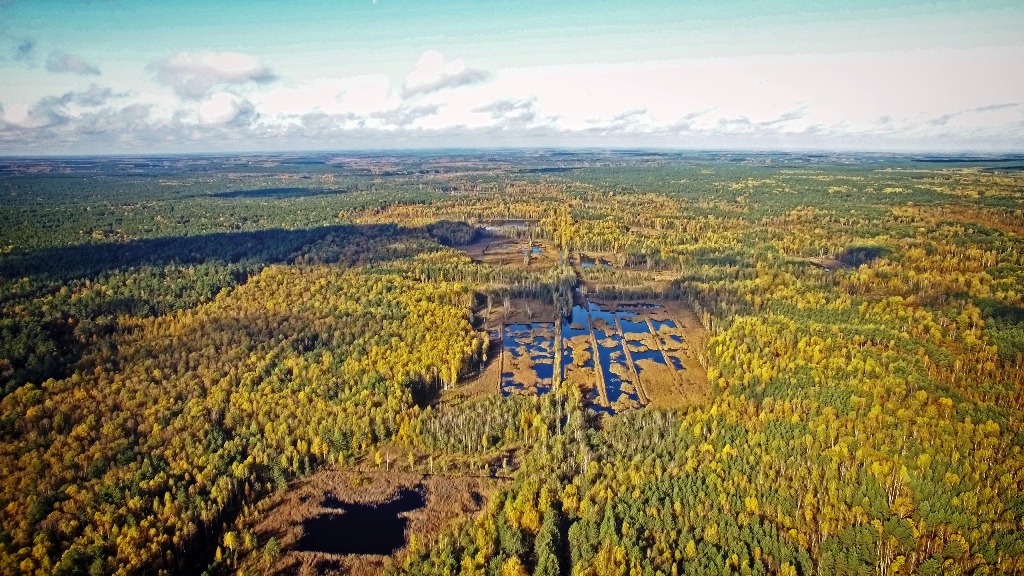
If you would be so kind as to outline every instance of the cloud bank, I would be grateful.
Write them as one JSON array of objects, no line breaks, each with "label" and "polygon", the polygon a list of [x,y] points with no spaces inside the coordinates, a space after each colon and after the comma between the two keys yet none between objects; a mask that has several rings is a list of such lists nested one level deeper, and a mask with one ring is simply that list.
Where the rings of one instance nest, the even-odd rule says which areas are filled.
[{"label": "cloud bank", "polygon": [[258,58],[250,55],[230,52],[181,52],[168,58],[158,60],[152,63],[151,67],[155,72],[158,81],[171,89],[179,96],[190,99],[201,99],[216,88],[239,85],[250,83],[263,84],[273,81],[276,77],[275,73]]},{"label": "cloud bank", "polygon": [[154,86],[129,93],[96,84],[27,102],[4,101],[0,113],[0,153],[186,151],[434,147],[555,146],[905,150],[1024,150],[1024,80],[1005,72],[1024,67],[1022,50],[992,50],[975,52],[837,55],[828,57],[774,57],[578,65],[484,70],[429,50],[418,59],[411,73],[396,80],[386,74],[292,79],[271,69],[257,56],[234,53],[181,53],[150,64]]},{"label": "cloud bank", "polygon": [[102,107],[114,100],[126,97],[127,93],[116,93],[111,89],[92,84],[88,89],[81,91],[70,91],[58,96],[43,97],[32,106],[20,105],[11,106],[8,111],[0,110],[1,126],[13,127],[24,130],[53,129],[59,127],[67,127],[74,132],[82,127],[76,124],[90,109]]}]

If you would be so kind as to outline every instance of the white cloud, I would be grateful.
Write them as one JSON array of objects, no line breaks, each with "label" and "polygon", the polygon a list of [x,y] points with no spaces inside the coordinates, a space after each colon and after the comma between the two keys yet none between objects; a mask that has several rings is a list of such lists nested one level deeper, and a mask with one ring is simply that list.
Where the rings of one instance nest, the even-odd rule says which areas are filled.
[{"label": "white cloud", "polygon": [[182,98],[200,99],[219,86],[229,86],[250,83],[265,83],[274,80],[277,75],[258,58],[245,54],[229,52],[181,52],[173,56],[153,62],[151,68],[155,70],[158,81],[169,87]]},{"label": "white cloud", "polygon": [[18,103],[9,106],[3,113],[3,118],[4,122],[17,128],[28,129],[40,128],[48,124],[49,120],[34,112],[30,106],[22,103]]},{"label": "white cloud", "polygon": [[248,101],[234,94],[222,92],[213,95],[202,103],[198,109],[198,118],[199,124],[206,126],[226,125],[234,122],[248,120],[254,113],[253,105]]},{"label": "white cloud", "polygon": [[254,96],[254,101],[267,115],[299,115],[318,110],[324,112],[336,112],[341,111],[337,101],[338,96],[349,89],[350,83],[342,79],[315,79],[292,86],[276,86],[266,92]]},{"label": "white cloud", "polygon": [[404,106],[396,109],[384,111],[374,114],[373,117],[380,121],[380,128],[388,129],[413,127],[421,123],[419,121],[436,115],[440,110],[439,105],[423,105],[421,106]]},{"label": "white cloud", "polygon": [[968,109],[947,113],[932,120],[928,123],[940,126],[944,126],[948,124],[952,121],[958,121],[962,122],[965,120],[969,122],[973,119],[976,122],[981,119],[983,125],[985,121],[992,122],[996,118],[982,118],[978,115],[988,116],[995,114],[999,114],[1000,116],[1012,118],[1014,109],[1019,108],[1021,103],[1003,103],[976,107]]},{"label": "white cloud", "polygon": [[[49,54],[46,63],[46,69],[51,72],[58,73],[67,73],[79,75],[100,75],[100,70],[95,66],[85,61],[82,57],[64,52],[54,51]],[[20,49],[27,44],[24,44],[18,47]],[[32,46],[28,44],[30,52]]]},{"label": "white cloud", "polygon": [[491,78],[491,74],[482,70],[467,67],[463,59],[458,58],[449,62],[445,62],[443,55],[437,51],[427,50],[420,58],[415,68],[407,77],[402,89],[402,96],[406,98],[433,93],[443,90],[469,86],[482,83]]}]

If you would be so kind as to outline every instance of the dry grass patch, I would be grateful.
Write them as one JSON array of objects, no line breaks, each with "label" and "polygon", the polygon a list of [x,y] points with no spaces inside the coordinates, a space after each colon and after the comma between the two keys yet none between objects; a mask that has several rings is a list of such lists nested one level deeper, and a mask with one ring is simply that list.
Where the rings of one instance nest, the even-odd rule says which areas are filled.
[{"label": "dry grass patch", "polygon": [[650,359],[641,359],[635,363],[640,371],[640,377],[649,400],[649,405],[654,408],[678,408],[688,404],[687,397],[680,388],[676,381],[676,377],[674,368]]}]

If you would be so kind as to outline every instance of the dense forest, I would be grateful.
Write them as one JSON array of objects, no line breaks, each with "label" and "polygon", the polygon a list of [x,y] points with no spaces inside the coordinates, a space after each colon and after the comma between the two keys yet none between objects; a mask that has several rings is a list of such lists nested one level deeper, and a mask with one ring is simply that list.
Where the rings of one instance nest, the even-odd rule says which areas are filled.
[{"label": "dense forest", "polygon": [[[0,489],[0,574],[262,574],[281,570],[285,549],[253,528],[278,494],[321,469],[355,467],[398,468],[390,452],[408,454],[403,470],[426,474],[500,476],[507,482],[478,514],[453,523],[429,540],[414,538],[385,568],[391,574],[583,575],[770,574],[1024,574],[1024,169],[1019,158],[979,158],[951,163],[939,158],[614,152],[482,153],[0,161]],[[556,382],[551,393],[529,398],[457,394],[493,362],[489,314],[514,298],[555,304],[588,293],[608,299],[680,302],[694,312],[709,335],[699,351],[711,389],[707,399],[674,409],[647,408],[611,417],[595,412],[575,386]],[[528,250],[506,262],[470,256],[469,245],[490,246],[500,236],[556,253],[535,261]],[[606,266],[581,267],[583,254],[602,258]]]}]

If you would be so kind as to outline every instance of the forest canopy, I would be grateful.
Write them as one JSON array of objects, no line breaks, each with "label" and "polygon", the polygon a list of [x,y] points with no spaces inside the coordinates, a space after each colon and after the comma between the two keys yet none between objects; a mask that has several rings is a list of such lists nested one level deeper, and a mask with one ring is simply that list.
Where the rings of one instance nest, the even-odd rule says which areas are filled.
[{"label": "forest canopy", "polygon": [[[424,474],[498,475],[505,483],[479,513],[453,523],[429,541],[412,540],[385,568],[393,574],[822,574],[1024,574],[1024,174],[979,162],[950,165],[906,157],[591,152],[480,157],[436,153],[315,159],[297,166],[268,157],[250,166],[233,159],[127,172],[119,164],[0,160],[0,470],[0,574],[259,574],[288,570],[288,550],[254,528],[266,508],[295,481],[329,468],[392,468],[391,451],[409,455],[403,469]],[[691,310],[709,337],[691,344],[707,373],[708,395],[687,405],[604,416],[572,382],[552,382],[550,393],[530,398],[465,392],[494,364],[493,319],[521,301],[558,310],[587,298],[626,302],[672,302]],[[515,247],[508,258],[493,255],[502,242]]]}]

